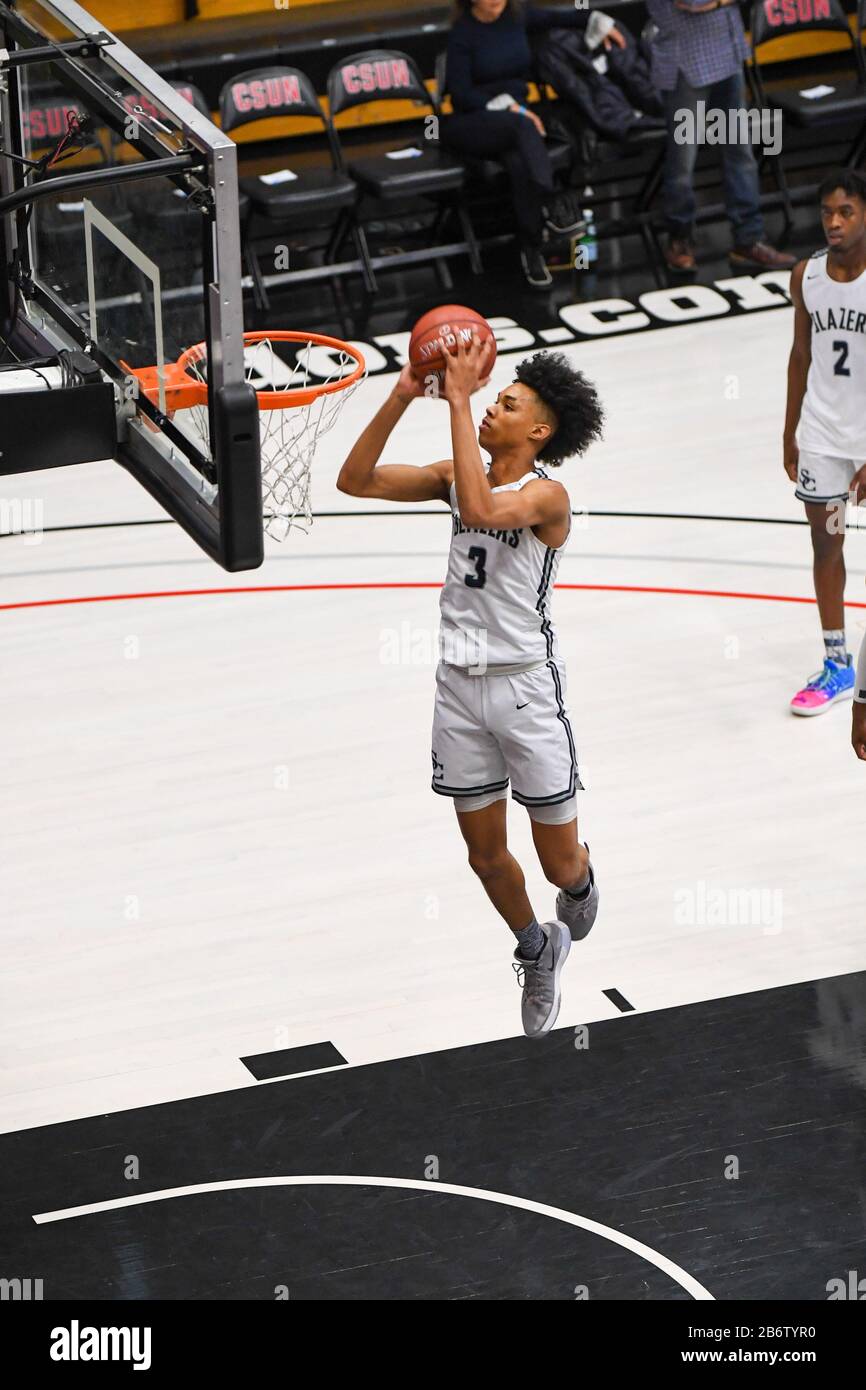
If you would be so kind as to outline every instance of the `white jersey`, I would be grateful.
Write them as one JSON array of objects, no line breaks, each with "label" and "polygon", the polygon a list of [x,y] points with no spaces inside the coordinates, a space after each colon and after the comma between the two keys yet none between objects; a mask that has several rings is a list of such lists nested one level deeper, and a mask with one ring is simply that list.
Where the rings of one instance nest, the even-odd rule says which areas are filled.
[{"label": "white jersey", "polygon": [[[564,544],[555,550],[540,541],[530,527],[504,530],[465,527],[460,518],[455,485],[451,485],[452,535],[447,574],[440,598],[440,654],[444,662],[478,673],[508,673],[527,669],[559,654],[558,641],[550,619],[550,598]],[[493,492],[518,491],[531,481],[549,476],[537,467],[515,482],[494,487]]]},{"label": "white jersey", "polygon": [[803,301],[811,319],[811,360],[798,432],[799,448],[813,453],[866,461],[866,269],[854,280],[846,283],[833,280],[827,270],[827,253],[825,249],[814,254],[807,262],[802,282]]}]

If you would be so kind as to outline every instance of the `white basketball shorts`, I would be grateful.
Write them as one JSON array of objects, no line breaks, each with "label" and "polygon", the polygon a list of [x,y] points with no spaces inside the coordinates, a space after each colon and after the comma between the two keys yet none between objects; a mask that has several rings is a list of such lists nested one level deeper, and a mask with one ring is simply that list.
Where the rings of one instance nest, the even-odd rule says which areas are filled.
[{"label": "white basketball shorts", "polygon": [[533,807],[550,807],[568,801],[581,786],[575,744],[568,715],[565,669],[561,660],[551,659],[529,671],[516,675],[471,675],[461,668],[440,661],[436,675],[436,693],[432,735],[433,791],[446,796],[471,798],[507,789],[510,780],[512,797],[531,812]]},{"label": "white basketball shorts", "polygon": [[819,503],[847,500],[852,478],[864,462],[841,457],[836,457],[800,450],[799,457],[797,486],[794,494],[800,501]]}]

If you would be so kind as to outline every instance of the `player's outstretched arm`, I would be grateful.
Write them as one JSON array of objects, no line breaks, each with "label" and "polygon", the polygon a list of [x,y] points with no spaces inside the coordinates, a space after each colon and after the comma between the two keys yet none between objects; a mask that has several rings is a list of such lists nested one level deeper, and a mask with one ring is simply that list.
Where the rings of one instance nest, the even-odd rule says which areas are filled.
[{"label": "player's outstretched arm", "polygon": [[447,501],[453,473],[451,460],[443,460],[428,466],[396,465],[379,465],[378,460],[393,430],[412,400],[424,394],[424,384],[415,379],[408,366],[403,369],[395,386],[388,398],[359,437],[344,463],[337,480],[338,490],[353,496],[401,502],[436,500]]},{"label": "player's outstretched arm", "polygon": [[811,323],[802,295],[802,282],[806,261],[801,261],[793,270],[790,283],[790,293],[795,310],[794,337],[788,365],[786,413],[783,437],[783,465],[787,474],[796,483],[798,474],[798,450],[795,436],[806,388],[811,358]]}]

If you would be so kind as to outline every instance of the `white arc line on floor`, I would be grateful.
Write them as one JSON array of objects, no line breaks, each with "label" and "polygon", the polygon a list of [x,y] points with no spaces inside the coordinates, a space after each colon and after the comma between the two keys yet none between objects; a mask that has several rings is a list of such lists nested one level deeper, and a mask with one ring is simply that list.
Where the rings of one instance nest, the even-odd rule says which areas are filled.
[{"label": "white arc line on floor", "polygon": [[713,1296],[695,1279],[671,1260],[624,1233],[569,1211],[508,1194],[436,1181],[372,1176],[315,1175],[311,1176],[277,1176],[230,1180],[169,1189],[37,1214],[32,1218],[38,1225],[116,1209],[205,1193],[272,1186],[365,1186],[445,1193],[496,1203],[536,1213],[588,1231],[616,1243],[652,1264],[678,1284],[694,1299],[715,1301]]}]

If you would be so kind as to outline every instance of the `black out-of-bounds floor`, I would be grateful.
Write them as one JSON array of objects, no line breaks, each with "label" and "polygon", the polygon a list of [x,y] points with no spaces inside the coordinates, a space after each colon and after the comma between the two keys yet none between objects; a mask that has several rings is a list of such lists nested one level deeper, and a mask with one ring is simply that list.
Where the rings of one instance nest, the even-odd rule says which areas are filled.
[{"label": "black out-of-bounds floor", "polygon": [[[836,1282],[862,1264],[866,1219],[866,972],[643,1014],[632,1012],[579,1029],[557,1029],[543,1042],[513,1039],[360,1067],[339,1064],[327,1071],[252,1084],[224,1093],[1,1136],[3,1274],[43,1280],[43,1299],[294,1300],[827,1300]],[[289,1073],[296,1065],[286,1053],[275,1064]]]}]

